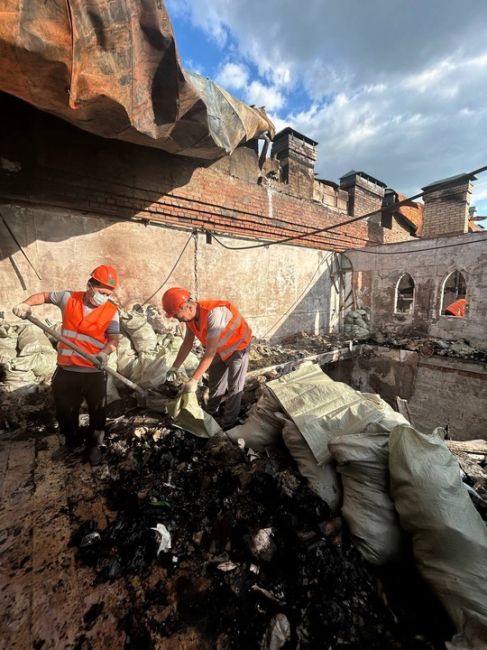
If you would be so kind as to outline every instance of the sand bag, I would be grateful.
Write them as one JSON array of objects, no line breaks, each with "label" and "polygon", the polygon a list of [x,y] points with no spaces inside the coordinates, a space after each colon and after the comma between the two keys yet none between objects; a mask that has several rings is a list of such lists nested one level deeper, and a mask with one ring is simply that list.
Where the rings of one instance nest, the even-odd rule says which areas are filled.
[{"label": "sand bag", "polygon": [[333,380],[324,373],[319,366],[311,362],[305,362],[296,370],[266,384],[270,391],[274,394],[282,409],[293,421],[307,442],[318,464],[321,465],[332,460],[328,445],[331,440],[344,434],[364,432],[366,425],[384,420],[385,407],[383,402],[353,389],[347,385]]},{"label": "sand bag", "polygon": [[42,330],[37,327],[37,326],[29,324],[21,329],[18,336],[18,344],[19,356],[26,356],[37,353],[53,353],[53,347],[49,340]]},{"label": "sand bag", "polygon": [[55,372],[57,365],[57,354],[51,347],[51,352],[39,352],[31,354],[27,356],[20,356],[12,360],[11,364],[12,370],[25,371],[32,371],[36,377],[43,379],[51,377]]},{"label": "sand bag", "polygon": [[[107,404],[120,400],[120,395],[117,388],[117,382],[113,376],[107,373],[106,376],[106,392]],[[113,370],[117,370],[118,364],[118,348],[108,356],[108,367]]]},{"label": "sand bag", "polygon": [[241,425],[236,426],[226,431],[228,438],[235,442],[242,438],[247,446],[257,451],[263,451],[265,447],[274,445],[279,441],[285,421],[279,404],[268,388],[264,387],[262,394],[258,401],[251,408],[247,420]]},{"label": "sand bag", "polygon": [[164,356],[158,358],[148,354],[140,354],[133,362],[130,369],[129,378],[143,388],[157,388],[165,382],[168,369]]},{"label": "sand bag", "polygon": [[295,461],[302,476],[307,479],[309,486],[325,502],[333,513],[338,511],[341,500],[341,489],[340,480],[333,464],[329,463],[319,466],[306,441],[294,423],[290,420],[286,420],[282,432],[283,440],[291,455]]},{"label": "sand bag", "polygon": [[399,426],[390,433],[390,458],[391,494],[400,517],[401,527],[411,535],[414,555],[420,572],[441,601],[451,617],[459,633],[453,642],[468,647],[484,647],[487,643],[487,528],[474,506],[462,481],[457,460],[446,446],[443,439],[444,430],[438,428],[431,434],[423,434],[408,426]]},{"label": "sand bag", "polygon": [[[158,336],[158,356],[163,354],[168,367],[172,366],[175,360],[184,339],[171,333],[168,333]],[[192,352],[190,352],[184,362],[182,367],[189,376],[193,374],[199,364],[199,358]]]},{"label": "sand bag", "polygon": [[333,457],[338,463],[337,469],[342,478],[343,490],[343,499],[342,514],[348,525],[355,545],[367,561],[375,565],[383,565],[399,559],[402,553],[403,541],[398,517],[389,493],[389,469],[388,465],[389,455],[388,448],[389,432],[381,433],[357,433],[344,435],[332,441],[329,446]]},{"label": "sand bag", "polygon": [[117,349],[117,371],[121,374],[127,377],[130,377],[132,366],[137,357],[137,354],[133,347],[129,338],[121,334],[119,339],[119,343]]},{"label": "sand bag", "polygon": [[151,326],[147,321],[144,315],[133,312],[128,312],[120,311],[120,323],[123,333],[129,336],[135,350],[139,353],[155,352],[157,345],[157,336]]},{"label": "sand bag", "polygon": [[214,418],[203,410],[199,404],[196,393],[188,393],[180,396],[175,400],[169,401],[167,405],[167,413],[173,418],[174,424],[198,437],[209,438],[221,431],[221,428]]},{"label": "sand bag", "polygon": [[0,323],[0,360],[7,361],[16,357],[17,355],[17,344],[18,334],[16,326],[6,323]]},{"label": "sand bag", "polygon": [[35,380],[35,376],[32,370],[17,370],[12,367],[12,362],[7,362],[3,364],[5,371],[5,380],[2,384],[3,388],[10,392],[18,391],[27,392],[35,391],[37,387]]}]

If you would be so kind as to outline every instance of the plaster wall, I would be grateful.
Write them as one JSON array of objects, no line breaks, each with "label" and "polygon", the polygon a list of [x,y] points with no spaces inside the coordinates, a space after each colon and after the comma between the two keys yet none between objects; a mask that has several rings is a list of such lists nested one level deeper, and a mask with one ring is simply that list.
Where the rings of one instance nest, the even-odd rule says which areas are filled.
[{"label": "plaster wall", "polygon": [[[185,286],[201,298],[229,299],[237,305],[248,319],[256,336],[275,339],[300,331],[323,333],[337,328],[338,297],[331,281],[333,254],[325,251],[279,245],[243,250],[226,250],[215,241],[207,243],[206,237],[152,223],[146,225],[132,221],[118,220],[56,208],[47,209],[40,207],[4,204],[0,210],[34,267],[35,272],[1,222],[0,309],[10,319],[11,307],[35,292],[65,289],[83,289],[91,270],[100,263],[114,264],[119,271],[121,282],[117,295],[123,306],[145,302],[167,277],[189,238],[189,243],[169,280],[150,301],[159,308],[163,291],[170,286]],[[255,241],[225,237],[220,240],[227,246],[251,246]],[[40,316],[59,319],[57,308],[48,305],[38,308]]]},{"label": "plaster wall", "polygon": [[[465,339],[474,344],[487,344],[487,233],[478,232],[446,237],[410,241],[381,247],[368,247],[366,252],[352,251],[346,252],[353,265],[355,290],[360,302],[370,308],[372,330],[408,336],[413,334],[450,339]],[[441,315],[443,285],[448,275],[455,270],[461,271],[467,282],[467,298],[469,309],[465,319]],[[396,287],[403,273],[410,273],[415,283],[415,293],[412,314],[395,313]]]}]

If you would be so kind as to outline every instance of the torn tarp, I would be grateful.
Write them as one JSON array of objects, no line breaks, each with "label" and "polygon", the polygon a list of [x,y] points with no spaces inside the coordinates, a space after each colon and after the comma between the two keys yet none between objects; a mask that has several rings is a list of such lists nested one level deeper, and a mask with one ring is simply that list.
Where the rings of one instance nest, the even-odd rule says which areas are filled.
[{"label": "torn tarp", "polygon": [[184,70],[181,65],[170,20],[162,0],[146,0],[142,3],[125,0],[106,2],[102,0],[51,0],[47,2],[26,2],[5,2],[0,9],[0,89],[64,119],[94,134],[162,149],[171,153],[206,159],[214,159],[231,152],[240,144],[269,132],[273,136],[275,128],[262,109],[247,106],[207,79]]}]

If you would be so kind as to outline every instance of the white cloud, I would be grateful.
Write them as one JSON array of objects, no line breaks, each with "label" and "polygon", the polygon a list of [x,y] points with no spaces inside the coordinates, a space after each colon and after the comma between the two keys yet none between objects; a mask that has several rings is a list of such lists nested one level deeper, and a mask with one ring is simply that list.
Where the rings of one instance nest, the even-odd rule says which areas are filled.
[{"label": "white cloud", "polygon": [[[356,1],[309,0],[304,4],[289,0],[170,0],[170,11],[173,4],[219,44],[227,43],[230,34],[235,47],[232,51],[233,62],[222,67],[217,80],[250,103],[265,104],[280,128],[288,123],[319,142],[317,172],[334,180],[351,168],[362,169],[404,192],[411,193],[432,181],[487,164],[487,151],[484,141],[487,130],[487,48],[485,42],[487,7],[485,0],[410,0],[400,3],[383,0]],[[292,111],[292,91],[300,86],[306,90],[310,103],[299,111]],[[474,201],[487,201],[487,174],[479,178]],[[258,70],[258,79],[249,71]]]},{"label": "white cloud", "polygon": [[249,80],[249,71],[247,67],[242,64],[228,62],[219,71],[216,78],[216,82],[227,89],[239,90],[247,87]]},{"label": "white cloud", "polygon": [[256,80],[255,80],[250,83],[246,94],[248,103],[260,106],[265,106],[267,110],[272,111],[278,110],[284,105],[284,98],[280,91],[272,86],[267,86]]}]

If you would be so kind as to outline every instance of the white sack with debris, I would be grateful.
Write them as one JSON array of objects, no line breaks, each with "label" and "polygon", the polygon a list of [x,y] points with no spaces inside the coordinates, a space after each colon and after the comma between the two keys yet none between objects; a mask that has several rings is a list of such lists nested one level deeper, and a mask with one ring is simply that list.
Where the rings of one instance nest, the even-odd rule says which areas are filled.
[{"label": "white sack with debris", "polygon": [[126,377],[130,378],[131,369],[133,364],[137,357],[137,353],[133,347],[129,337],[122,334],[120,334],[118,347],[117,348],[117,371]]},{"label": "white sack with debris", "polygon": [[330,443],[330,451],[338,464],[337,469],[342,479],[344,495],[343,499],[342,514],[350,530],[355,545],[367,561],[375,565],[384,565],[400,558],[403,545],[403,536],[396,511],[389,493],[389,448],[389,431],[378,433],[357,433],[341,436]]},{"label": "white sack with debris", "polygon": [[167,412],[173,419],[174,424],[198,437],[209,438],[216,434],[221,432],[221,428],[214,418],[203,410],[199,404],[196,393],[188,393],[180,396],[176,399],[168,402],[167,407]]},{"label": "white sack with debris", "polygon": [[157,345],[157,335],[147,320],[144,314],[133,312],[127,312],[120,309],[120,324],[122,332],[129,337],[135,349],[138,353],[142,353],[155,352]]},{"label": "white sack with debris", "polygon": [[311,489],[318,494],[321,499],[326,502],[333,514],[338,511],[341,501],[341,496],[342,492],[339,478],[333,465],[329,462],[319,466],[306,441],[297,427],[291,420],[286,419],[282,432],[283,440],[291,455],[295,461],[302,476],[306,478]]},{"label": "white sack with debris", "polygon": [[53,352],[53,346],[43,331],[33,324],[23,326],[19,331],[17,347],[18,345],[19,356],[26,356],[37,353],[47,353],[49,354]]},{"label": "white sack with debris", "polygon": [[282,431],[285,421],[280,405],[274,396],[267,387],[263,387],[261,396],[256,403],[252,405],[245,422],[241,425],[235,426],[226,432],[229,439],[236,443],[239,439],[243,439],[247,447],[251,448],[257,451],[264,451],[266,447],[275,445],[280,440]]},{"label": "white sack with debris", "polygon": [[420,572],[441,601],[454,622],[459,633],[453,642],[468,647],[487,647],[487,527],[472,503],[466,488],[461,479],[458,462],[444,443],[444,430],[438,428],[431,434],[423,434],[408,426],[399,426],[392,431],[390,437],[390,459],[391,493],[400,518],[401,526],[411,535],[414,555]]},{"label": "white sack with debris", "polygon": [[[334,438],[348,434],[365,432],[368,425],[386,420],[394,411],[382,400],[378,396],[360,393],[347,385],[333,380],[324,373],[319,366],[311,362],[306,362],[293,372],[270,382],[266,385],[277,399],[281,407],[294,422],[308,444],[316,460],[319,465],[331,461],[331,455],[328,445]],[[394,425],[408,422],[396,413],[400,419]]]},{"label": "white sack with debris", "polygon": [[0,324],[0,361],[7,361],[16,357],[17,353],[17,344],[18,332],[16,326],[2,321]]}]

